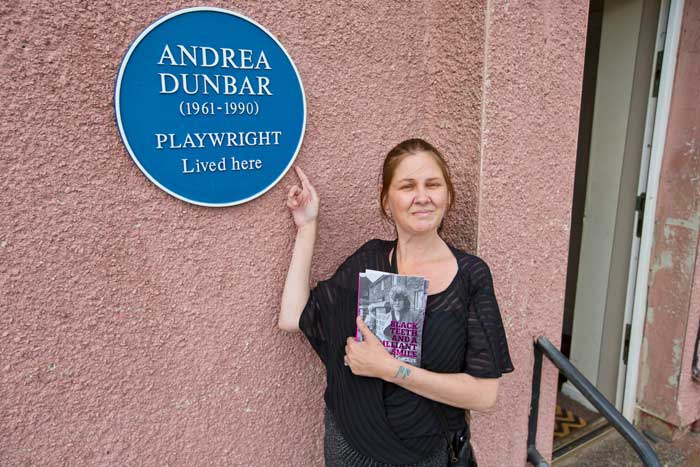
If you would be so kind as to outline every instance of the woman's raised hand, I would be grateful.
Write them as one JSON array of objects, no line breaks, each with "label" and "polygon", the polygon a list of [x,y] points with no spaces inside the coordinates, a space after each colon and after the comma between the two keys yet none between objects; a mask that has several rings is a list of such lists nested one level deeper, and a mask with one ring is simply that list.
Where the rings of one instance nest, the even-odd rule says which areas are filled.
[{"label": "woman's raised hand", "polygon": [[301,187],[294,185],[289,189],[286,206],[290,209],[295,225],[300,228],[317,220],[319,209],[319,198],[314,188],[310,183],[307,177],[301,169],[295,165],[294,168],[301,182]]}]

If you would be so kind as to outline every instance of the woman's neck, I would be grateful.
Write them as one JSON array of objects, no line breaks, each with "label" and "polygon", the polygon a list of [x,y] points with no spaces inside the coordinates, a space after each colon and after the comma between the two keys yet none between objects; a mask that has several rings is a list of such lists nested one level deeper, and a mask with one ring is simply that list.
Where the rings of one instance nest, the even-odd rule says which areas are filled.
[{"label": "woman's neck", "polygon": [[398,235],[397,246],[397,261],[404,265],[425,263],[442,256],[443,250],[446,245],[436,231],[420,235]]}]

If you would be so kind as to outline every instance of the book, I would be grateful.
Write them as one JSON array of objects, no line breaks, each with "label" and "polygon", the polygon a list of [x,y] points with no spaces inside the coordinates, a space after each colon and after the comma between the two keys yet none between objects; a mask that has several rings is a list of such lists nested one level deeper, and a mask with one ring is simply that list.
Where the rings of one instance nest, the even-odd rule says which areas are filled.
[{"label": "book", "polygon": [[[428,280],[419,276],[410,276],[372,270],[367,270],[363,273],[359,273],[358,294],[358,314],[369,328],[395,358],[418,367],[421,362],[422,334],[428,295]],[[355,340],[362,341],[363,337],[358,329]]]}]

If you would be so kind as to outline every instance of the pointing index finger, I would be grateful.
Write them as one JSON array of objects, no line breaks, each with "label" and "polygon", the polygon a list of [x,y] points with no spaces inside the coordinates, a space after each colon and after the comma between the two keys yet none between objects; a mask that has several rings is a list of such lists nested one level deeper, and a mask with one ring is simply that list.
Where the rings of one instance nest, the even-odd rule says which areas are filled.
[{"label": "pointing index finger", "polygon": [[295,165],[295,169],[300,180],[303,188],[314,196],[316,192],[314,188],[310,182],[307,176],[304,172],[299,166]]},{"label": "pointing index finger", "polygon": [[308,179],[306,175],[301,168],[297,165],[295,165],[294,168],[298,176],[302,183],[308,183]]}]

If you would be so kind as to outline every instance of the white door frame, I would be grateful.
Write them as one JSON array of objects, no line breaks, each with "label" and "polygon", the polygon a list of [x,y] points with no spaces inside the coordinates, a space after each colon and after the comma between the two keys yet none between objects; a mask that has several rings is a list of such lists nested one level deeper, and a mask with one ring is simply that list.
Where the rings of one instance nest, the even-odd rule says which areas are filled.
[{"label": "white door frame", "polygon": [[634,288],[634,302],[631,319],[631,329],[627,368],[623,399],[623,415],[630,421],[634,421],[637,398],[637,386],[639,375],[642,342],[647,305],[647,293],[651,252],[653,244],[654,226],[659,180],[665,144],[681,28],[684,0],[671,0],[670,4],[662,67],[655,115],[647,184],[646,198],[638,263]]},{"label": "white door frame", "polygon": [[[670,0],[661,0],[658,16],[652,68],[652,76],[648,92],[648,100],[645,117],[642,151],[639,172],[637,192],[638,200],[640,195],[647,192],[649,176],[650,162],[652,146],[654,140],[655,120],[658,101],[658,94],[654,97],[655,76],[659,58],[659,53],[663,54],[666,41],[666,33],[668,22]],[[622,411],[626,379],[627,365],[624,357],[626,341],[630,339],[627,329],[631,325],[633,313],[635,290],[639,264],[641,232],[638,238],[637,233],[637,226],[640,221],[641,212],[637,210],[634,217],[626,293],[623,327],[623,334],[619,351],[618,374],[615,407]]]}]

